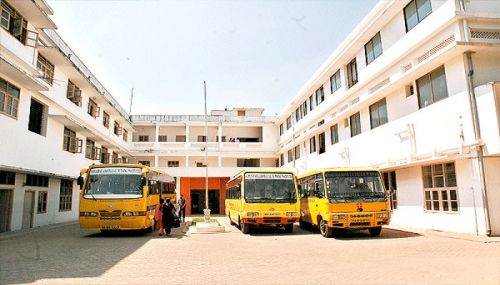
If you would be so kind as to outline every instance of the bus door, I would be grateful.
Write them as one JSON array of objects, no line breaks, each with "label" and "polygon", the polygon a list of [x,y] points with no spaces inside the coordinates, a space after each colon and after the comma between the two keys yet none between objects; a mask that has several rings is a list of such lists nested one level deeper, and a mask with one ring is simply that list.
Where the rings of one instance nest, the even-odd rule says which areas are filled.
[{"label": "bus door", "polygon": [[323,178],[322,174],[316,174],[311,182],[312,190],[310,194],[309,203],[310,215],[312,220],[312,224],[318,224],[318,216],[321,215],[322,210],[321,209],[321,203],[323,200],[324,195]]},{"label": "bus door", "polygon": [[312,189],[310,185],[314,185],[312,183],[308,184],[313,180],[308,177],[307,177],[305,178],[304,178],[299,181],[300,209],[300,214],[301,220],[306,222],[311,223],[311,218],[309,206],[309,197],[311,192],[312,192],[311,188]]}]

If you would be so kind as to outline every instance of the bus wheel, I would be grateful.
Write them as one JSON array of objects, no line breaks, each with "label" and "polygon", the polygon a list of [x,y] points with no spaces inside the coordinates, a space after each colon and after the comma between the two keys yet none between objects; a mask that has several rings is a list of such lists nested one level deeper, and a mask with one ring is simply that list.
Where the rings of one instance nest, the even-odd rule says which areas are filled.
[{"label": "bus wheel", "polygon": [[293,231],[293,224],[286,224],[285,226],[284,224],[284,229],[285,233],[292,233]]},{"label": "bus wheel", "polygon": [[240,226],[242,233],[247,234],[251,233],[250,232],[250,224],[246,223],[240,223]]},{"label": "bus wheel", "polygon": [[328,227],[328,223],[325,220],[321,219],[320,220],[319,225],[319,229],[322,236],[328,238],[332,237],[333,235],[333,228]]},{"label": "bus wheel", "polygon": [[381,232],[382,228],[383,227],[377,227],[373,228],[369,228],[370,235],[373,236],[379,236]]}]

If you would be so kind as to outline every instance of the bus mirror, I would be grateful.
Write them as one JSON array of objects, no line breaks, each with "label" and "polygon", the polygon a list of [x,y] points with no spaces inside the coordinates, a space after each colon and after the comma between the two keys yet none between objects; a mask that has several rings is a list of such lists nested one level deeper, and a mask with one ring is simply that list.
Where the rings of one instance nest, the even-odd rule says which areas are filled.
[{"label": "bus mirror", "polygon": [[83,189],[84,180],[82,176],[79,176],[77,180],[77,185],[81,186],[80,187],[80,189]]},{"label": "bus mirror", "polygon": [[141,187],[147,186],[146,185],[147,183],[147,179],[144,177],[142,177],[141,182]]},{"label": "bus mirror", "polygon": [[324,196],[322,192],[318,191],[317,190],[316,195],[318,198],[323,198]]}]

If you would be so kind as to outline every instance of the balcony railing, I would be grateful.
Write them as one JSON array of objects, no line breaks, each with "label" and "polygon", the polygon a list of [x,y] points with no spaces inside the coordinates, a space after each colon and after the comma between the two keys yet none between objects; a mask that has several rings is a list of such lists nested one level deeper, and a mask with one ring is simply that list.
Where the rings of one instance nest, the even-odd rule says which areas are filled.
[{"label": "balcony railing", "polygon": [[[131,115],[129,119],[133,122],[205,122],[205,115]],[[252,117],[234,116],[229,116],[207,115],[207,122],[217,122],[245,123],[249,122],[256,123],[274,123],[277,117],[271,116]]]}]

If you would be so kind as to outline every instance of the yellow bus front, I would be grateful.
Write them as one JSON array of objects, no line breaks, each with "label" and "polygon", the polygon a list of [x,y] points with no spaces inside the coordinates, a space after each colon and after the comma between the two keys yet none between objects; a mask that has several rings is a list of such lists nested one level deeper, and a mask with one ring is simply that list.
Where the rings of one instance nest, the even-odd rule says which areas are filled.
[{"label": "yellow bus front", "polygon": [[86,178],[81,192],[80,207],[80,228],[88,230],[122,230],[145,229],[152,229],[153,225],[154,208],[159,199],[158,195],[148,195],[148,190],[141,167],[91,167],[87,172]]},{"label": "yellow bus front", "polygon": [[275,225],[284,227],[285,231],[289,232],[293,231],[293,224],[299,220],[299,206],[297,198],[297,189],[294,173],[246,172],[243,179],[240,219],[240,225],[244,233],[250,225]]}]

